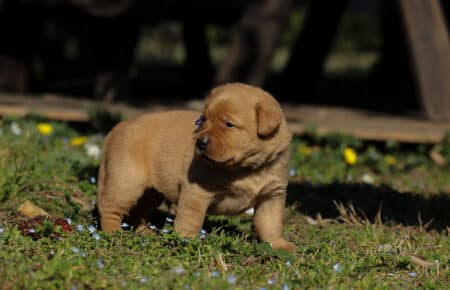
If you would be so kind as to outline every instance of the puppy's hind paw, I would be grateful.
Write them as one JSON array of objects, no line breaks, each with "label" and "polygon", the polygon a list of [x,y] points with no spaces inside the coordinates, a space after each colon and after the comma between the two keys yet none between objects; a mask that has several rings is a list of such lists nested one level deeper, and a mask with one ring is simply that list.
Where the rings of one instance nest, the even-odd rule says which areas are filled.
[{"label": "puppy's hind paw", "polygon": [[272,242],[271,245],[274,250],[285,250],[289,252],[294,253],[296,249],[296,246],[292,243],[285,240],[278,240],[280,241]]}]

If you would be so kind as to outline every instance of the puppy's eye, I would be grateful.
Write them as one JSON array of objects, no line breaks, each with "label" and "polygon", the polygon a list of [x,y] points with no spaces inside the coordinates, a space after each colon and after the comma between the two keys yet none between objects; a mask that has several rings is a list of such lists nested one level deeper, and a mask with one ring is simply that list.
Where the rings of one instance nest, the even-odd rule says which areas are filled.
[{"label": "puppy's eye", "polygon": [[231,128],[235,127],[234,124],[230,122],[226,122],[226,126],[227,128]]},{"label": "puppy's eye", "polygon": [[195,125],[199,127],[200,125],[201,127],[202,123],[207,119],[202,115],[195,121]]}]

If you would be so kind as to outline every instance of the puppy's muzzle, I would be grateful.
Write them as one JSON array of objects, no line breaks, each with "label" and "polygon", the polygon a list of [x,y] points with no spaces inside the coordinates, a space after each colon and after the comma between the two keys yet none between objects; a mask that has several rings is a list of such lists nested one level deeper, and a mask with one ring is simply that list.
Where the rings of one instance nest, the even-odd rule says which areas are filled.
[{"label": "puppy's muzzle", "polygon": [[205,137],[197,139],[196,144],[197,148],[201,151],[206,151],[207,148],[209,144],[209,140],[208,137]]}]

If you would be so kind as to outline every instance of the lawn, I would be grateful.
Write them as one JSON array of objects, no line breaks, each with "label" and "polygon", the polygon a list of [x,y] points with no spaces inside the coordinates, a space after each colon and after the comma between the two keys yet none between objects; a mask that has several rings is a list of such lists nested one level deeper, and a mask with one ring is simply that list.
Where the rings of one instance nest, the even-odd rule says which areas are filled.
[{"label": "lawn", "polygon": [[[320,137],[309,131],[293,141],[286,219],[286,236],[298,246],[295,253],[275,252],[266,244],[258,242],[251,229],[251,214],[234,217],[208,217],[201,235],[193,240],[181,239],[172,233],[173,208],[167,204],[153,213],[152,234],[140,235],[134,232],[124,223],[122,233],[108,234],[98,231],[95,203],[98,156],[103,136],[98,126],[49,122],[38,117],[26,118],[2,118],[0,127],[0,289],[96,289],[101,288],[124,289],[302,289],[310,288],[352,289],[380,289],[419,288],[448,289],[450,277],[450,242],[448,237],[450,222],[450,144],[448,140],[436,145],[400,144],[393,142],[366,142],[347,136],[335,134]],[[40,220],[25,217],[19,208],[27,200],[51,216]]]}]

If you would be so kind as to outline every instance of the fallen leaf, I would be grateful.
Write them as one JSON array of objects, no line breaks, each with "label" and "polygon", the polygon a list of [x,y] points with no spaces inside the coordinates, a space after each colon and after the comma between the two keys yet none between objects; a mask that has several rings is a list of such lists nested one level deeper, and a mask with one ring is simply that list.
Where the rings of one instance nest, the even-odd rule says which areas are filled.
[{"label": "fallen leaf", "polygon": [[27,200],[21,204],[18,208],[19,213],[20,213],[26,217],[32,218],[38,216],[50,216],[46,211],[39,207],[35,205],[31,202]]},{"label": "fallen leaf", "polygon": [[446,158],[440,153],[438,148],[435,146],[430,152],[430,157],[437,165],[442,166],[446,164],[447,162]]},{"label": "fallen leaf", "polygon": [[427,268],[432,268],[436,266],[436,263],[431,262],[427,261],[415,256],[412,255],[410,256],[409,257],[411,261],[411,262],[422,267]]}]

